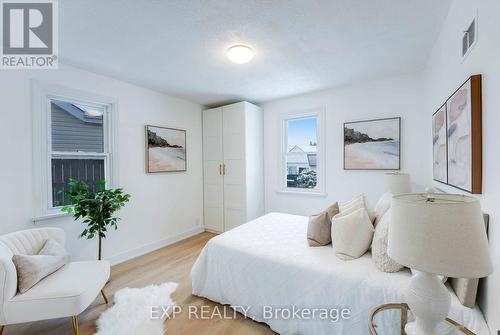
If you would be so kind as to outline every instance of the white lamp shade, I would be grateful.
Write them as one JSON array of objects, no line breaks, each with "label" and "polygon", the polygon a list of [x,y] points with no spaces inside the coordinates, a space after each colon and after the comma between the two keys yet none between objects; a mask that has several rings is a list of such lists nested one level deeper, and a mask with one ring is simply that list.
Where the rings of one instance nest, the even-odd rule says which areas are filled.
[{"label": "white lamp shade", "polygon": [[385,191],[387,191],[395,195],[403,194],[407,193],[411,193],[410,178],[409,174],[395,173],[385,173],[384,176]]},{"label": "white lamp shade", "polygon": [[433,201],[428,201],[427,194],[406,194],[393,197],[391,207],[391,221],[389,229],[388,246],[388,254],[395,261],[410,268],[433,274],[438,274],[458,278],[482,278],[493,272],[484,220],[481,210],[479,200],[469,196],[446,194],[432,194]]}]

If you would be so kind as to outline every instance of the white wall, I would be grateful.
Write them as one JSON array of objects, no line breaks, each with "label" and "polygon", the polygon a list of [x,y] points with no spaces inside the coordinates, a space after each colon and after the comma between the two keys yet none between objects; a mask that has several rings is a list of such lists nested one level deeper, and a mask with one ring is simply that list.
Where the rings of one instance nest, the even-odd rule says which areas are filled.
[{"label": "white wall", "polygon": [[[67,66],[61,66],[59,70],[15,71],[0,71],[0,111],[1,115],[0,130],[1,155],[0,172],[0,234],[22,229],[46,226],[62,227],[67,233],[67,246],[74,259],[94,259],[97,251],[96,241],[89,241],[76,238],[83,226],[74,222],[68,217],[33,223],[32,135],[31,130],[32,122],[30,84],[30,78],[114,98],[118,101],[118,122],[117,126],[119,183],[132,196],[131,200],[118,215],[121,219],[118,231],[111,231],[104,245],[104,256],[116,262],[200,230],[202,223],[202,155],[201,106],[123,82]],[[147,124],[187,129],[187,157],[188,169],[186,173],[145,174],[145,143],[144,126]]]},{"label": "white wall", "polygon": [[[425,74],[426,102],[425,110],[427,119],[458,87],[464,81],[472,74],[482,74],[483,114],[483,193],[480,197],[483,210],[490,215],[490,246],[493,258],[495,273],[487,278],[485,288],[481,295],[483,309],[493,335],[500,329],[500,176],[499,131],[500,117],[500,2],[496,0],[455,0],[452,4],[448,15],[444,21],[442,31],[430,56]],[[461,48],[461,35],[475,14],[478,9],[478,37],[477,44],[467,58],[463,62],[460,54]],[[455,188],[438,186],[448,191],[458,193]],[[427,157],[431,155],[433,145],[429,142]],[[426,165],[428,169],[432,169],[432,165]]]},{"label": "white wall", "polygon": [[[429,119],[425,111],[421,94],[421,78],[418,74],[384,79],[341,88],[327,90],[275,101],[263,104],[265,120],[265,186],[266,212],[278,211],[305,215],[309,215],[322,210],[334,201],[345,202],[359,193],[365,193],[368,201],[372,206],[383,192],[383,171],[344,171],[343,166],[343,122],[367,119],[401,116],[402,122],[401,170],[411,174],[412,183],[422,185],[430,178],[429,171],[423,167],[431,163],[431,158],[426,155],[429,130]],[[280,149],[280,114],[306,110],[317,107],[325,108],[325,121],[326,187],[327,197],[322,197],[307,195],[295,195],[278,193]]]}]

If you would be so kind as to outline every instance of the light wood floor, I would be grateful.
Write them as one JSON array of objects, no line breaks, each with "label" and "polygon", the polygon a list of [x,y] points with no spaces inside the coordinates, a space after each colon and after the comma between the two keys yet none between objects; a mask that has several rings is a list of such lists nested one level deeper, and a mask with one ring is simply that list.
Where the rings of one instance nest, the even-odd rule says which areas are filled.
[{"label": "light wood floor", "polygon": [[[125,287],[142,287],[152,284],[159,284],[165,282],[176,282],[181,284],[173,296],[177,304],[182,307],[183,312],[174,319],[166,321],[167,334],[206,335],[215,334],[219,335],[232,334],[244,335],[249,334],[275,334],[267,325],[258,323],[245,318],[238,314],[236,319],[229,320],[225,319],[199,320],[188,318],[188,306],[207,306],[210,314],[214,311],[216,306],[222,311],[223,306],[192,295],[191,290],[190,270],[203,247],[214,235],[210,233],[203,233],[190,238],[113,267],[111,273],[111,281],[105,286],[105,291],[110,299],[110,305],[106,306],[101,296],[97,297],[90,307],[79,316],[81,335],[95,334],[95,322],[101,313],[112,304],[112,295],[118,290]],[[72,334],[71,318],[64,318],[16,325],[6,326],[3,335],[23,335],[46,334],[54,335],[63,334]]]}]

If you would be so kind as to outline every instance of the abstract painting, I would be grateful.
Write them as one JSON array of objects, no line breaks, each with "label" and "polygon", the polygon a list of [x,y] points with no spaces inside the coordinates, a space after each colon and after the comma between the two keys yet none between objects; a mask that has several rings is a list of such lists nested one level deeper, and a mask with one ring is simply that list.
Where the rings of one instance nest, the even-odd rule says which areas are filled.
[{"label": "abstract painting", "polygon": [[400,170],[400,127],[401,119],[397,117],[395,118],[390,118],[371,120],[351,122],[344,123],[344,170]]},{"label": "abstract painting", "polygon": [[448,184],[457,188],[473,193],[481,193],[482,173],[482,153],[481,116],[481,75],[476,75],[469,78],[447,101],[447,146]]},{"label": "abstract painting", "polygon": [[186,131],[178,129],[146,125],[146,165],[148,173],[186,171]]},{"label": "abstract painting", "polygon": [[448,183],[447,156],[447,141],[446,110],[446,104],[444,104],[439,110],[434,113],[432,120],[433,151],[433,174],[434,180],[444,183]]}]

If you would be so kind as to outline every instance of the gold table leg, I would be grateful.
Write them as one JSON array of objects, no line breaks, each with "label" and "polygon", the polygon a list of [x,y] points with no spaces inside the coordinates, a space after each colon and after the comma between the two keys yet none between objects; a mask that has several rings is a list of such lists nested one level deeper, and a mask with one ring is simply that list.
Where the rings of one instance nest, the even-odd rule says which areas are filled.
[{"label": "gold table leg", "polygon": [[108,299],[103,290],[101,290],[102,297],[104,298],[106,306],[108,303]]},{"label": "gold table leg", "polygon": [[72,316],[72,320],[73,328],[74,335],[79,335],[78,322],[78,316],[74,315],[76,316]]}]

